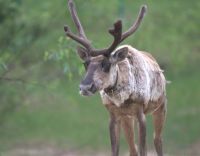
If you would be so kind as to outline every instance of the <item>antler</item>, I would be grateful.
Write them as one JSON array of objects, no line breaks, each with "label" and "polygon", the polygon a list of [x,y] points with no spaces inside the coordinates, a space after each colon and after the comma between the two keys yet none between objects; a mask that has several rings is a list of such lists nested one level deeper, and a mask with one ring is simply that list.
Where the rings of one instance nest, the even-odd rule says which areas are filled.
[{"label": "antler", "polygon": [[147,9],[147,6],[145,5],[144,4],[141,8],[137,18],[133,25],[125,32],[122,35],[122,27],[121,20],[117,21],[114,25],[114,29],[109,30],[109,33],[113,35],[114,37],[114,41],[112,45],[108,48],[101,51],[100,49],[99,52],[100,50],[99,54],[103,54],[107,56],[109,56],[112,51],[125,39],[135,32],[138,28],[141,23]]},{"label": "antler", "polygon": [[72,33],[69,27],[68,26],[64,26],[64,30],[65,30],[67,36],[81,44],[87,49],[91,49],[92,48],[90,42],[87,38],[85,34],[84,30],[79,19],[74,5],[73,0],[68,0],[68,5],[70,12],[71,15],[74,23],[76,26],[78,30],[79,36],[76,35]]},{"label": "antler", "polygon": [[146,4],[145,6],[144,4],[141,8],[137,18],[133,25],[125,32],[123,34],[121,40],[121,42],[135,32],[138,28],[141,23],[144,16],[146,12],[147,8]]},{"label": "antler", "polygon": [[119,44],[121,40],[122,32],[122,24],[121,20],[118,20],[118,21],[114,23],[114,28],[110,29],[109,28],[109,32],[114,38],[114,40],[112,44],[108,48],[100,50],[97,49],[93,50],[92,55],[93,56],[102,55],[109,56],[110,52],[112,52]]},{"label": "antler", "polygon": [[146,5],[143,5],[140,10],[139,14],[135,22],[134,23],[126,32],[122,33],[122,24],[121,20],[118,20],[118,21],[114,23],[114,27],[111,29],[109,29],[109,33],[113,36],[114,40],[111,45],[107,48],[103,49],[94,49],[89,41],[86,36],[83,28],[79,19],[74,5],[73,0],[68,0],[68,4],[71,16],[72,16],[73,21],[77,28],[79,34],[78,36],[74,34],[73,34],[68,26],[64,26],[64,30],[65,30],[67,36],[76,41],[85,47],[87,52],[88,52],[88,56],[93,56],[104,55],[108,57],[113,50],[125,39],[135,32],[141,23],[147,8]]}]

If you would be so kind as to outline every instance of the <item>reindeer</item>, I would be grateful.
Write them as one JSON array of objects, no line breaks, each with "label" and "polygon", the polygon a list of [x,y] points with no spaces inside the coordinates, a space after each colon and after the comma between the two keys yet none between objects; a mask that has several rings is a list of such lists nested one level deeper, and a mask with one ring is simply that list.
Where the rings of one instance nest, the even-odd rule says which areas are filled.
[{"label": "reindeer", "polygon": [[[77,47],[77,53],[84,62],[86,73],[80,84],[80,93],[84,96],[90,96],[97,92],[100,92],[101,98],[104,105],[107,109],[110,115],[110,121],[109,126],[112,151],[112,156],[119,156],[120,127],[123,128],[127,142],[129,146],[130,156],[141,156],[147,156],[146,141],[146,120],[145,115],[149,113],[153,114],[154,136],[154,144],[158,156],[163,156],[162,141],[161,135],[165,119],[166,109],[166,93],[165,89],[166,81],[162,71],[154,58],[149,53],[137,50],[129,45],[124,45],[117,47],[124,40],[135,32],[141,23],[147,8],[144,4],[141,8],[139,14],[136,20],[130,28],[126,32],[122,32],[122,24],[121,20],[116,21],[113,28],[109,29],[109,33],[113,36],[114,40],[108,48],[102,49],[96,49],[92,47],[91,43],[86,36],[83,28],[77,14],[73,0],[68,0],[69,9],[74,23],[78,31],[78,35],[72,33],[68,26],[64,27],[65,32],[68,37],[82,45]],[[134,123],[138,122],[139,152],[137,152],[134,141]]]}]

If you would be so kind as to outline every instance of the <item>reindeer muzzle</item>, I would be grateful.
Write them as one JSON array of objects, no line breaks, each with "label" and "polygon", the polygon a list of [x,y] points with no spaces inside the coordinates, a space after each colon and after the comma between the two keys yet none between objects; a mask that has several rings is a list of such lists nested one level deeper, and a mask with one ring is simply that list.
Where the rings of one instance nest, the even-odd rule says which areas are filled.
[{"label": "reindeer muzzle", "polygon": [[82,85],[81,83],[80,88],[80,94],[84,96],[90,96],[94,94],[97,90],[96,86],[92,83],[93,84],[86,85]]}]

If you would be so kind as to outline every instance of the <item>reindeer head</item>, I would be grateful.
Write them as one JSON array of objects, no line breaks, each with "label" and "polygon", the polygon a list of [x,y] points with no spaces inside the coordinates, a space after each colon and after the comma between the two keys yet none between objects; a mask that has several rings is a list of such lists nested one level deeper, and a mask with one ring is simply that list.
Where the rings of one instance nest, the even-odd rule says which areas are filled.
[{"label": "reindeer head", "polygon": [[128,48],[124,47],[119,49],[116,49],[119,44],[125,39],[135,32],[139,26],[143,18],[146,11],[146,7],[144,4],[141,8],[138,16],[136,20],[130,28],[126,32],[122,33],[122,24],[121,20],[116,21],[113,28],[109,29],[109,33],[113,36],[114,40],[111,45],[107,48],[103,49],[96,49],[92,47],[91,42],[87,38],[85,34],[84,30],[79,19],[74,5],[73,0],[68,0],[68,6],[74,23],[78,31],[78,35],[73,34],[68,26],[64,26],[64,28],[66,35],[77,42],[83,46],[77,46],[77,52],[80,57],[84,62],[85,70],[86,70],[86,74],[80,85],[80,94],[87,96],[94,94],[97,90],[98,91],[105,89],[114,85],[117,80],[118,75],[117,74],[117,63],[123,60],[127,57],[128,52]]}]

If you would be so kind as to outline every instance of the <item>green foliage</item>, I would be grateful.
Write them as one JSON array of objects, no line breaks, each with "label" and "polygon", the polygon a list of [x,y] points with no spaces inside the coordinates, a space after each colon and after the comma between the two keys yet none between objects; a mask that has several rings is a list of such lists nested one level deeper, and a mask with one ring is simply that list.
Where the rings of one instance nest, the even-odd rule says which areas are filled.
[{"label": "green foliage", "polygon": [[52,49],[48,51],[45,51],[44,56],[44,61],[51,60],[55,61],[61,65],[61,68],[63,68],[63,72],[67,75],[70,80],[71,80],[73,76],[77,76],[83,73],[84,69],[83,66],[79,65],[77,67],[78,62],[80,62],[80,58],[79,60],[78,58],[75,51],[76,48],[74,42],[73,42],[68,38],[64,39],[66,38],[62,36],[58,38],[58,44],[56,49]]}]

